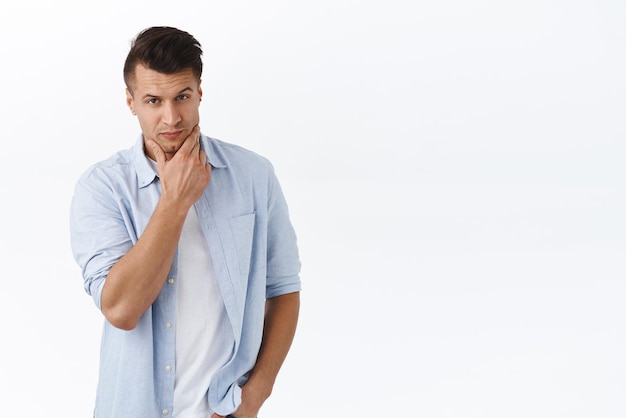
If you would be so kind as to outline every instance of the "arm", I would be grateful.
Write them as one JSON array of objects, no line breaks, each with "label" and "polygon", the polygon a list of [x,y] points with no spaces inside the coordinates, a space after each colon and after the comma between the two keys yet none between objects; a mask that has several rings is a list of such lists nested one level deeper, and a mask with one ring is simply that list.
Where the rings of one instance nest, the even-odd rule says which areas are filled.
[{"label": "arm", "polygon": [[111,324],[122,329],[129,330],[134,328],[143,314],[158,296],[169,271],[188,210],[202,194],[210,179],[210,167],[206,163],[206,154],[199,150],[199,131],[197,127],[185,141],[179,150],[171,160],[166,161],[164,152],[157,144],[151,141],[148,145],[152,146],[159,168],[162,194],[155,210],[144,232],[133,248],[113,265],[104,284],[101,299],[102,312]]},{"label": "arm", "polygon": [[[265,323],[262,343],[256,364],[247,382],[242,388],[242,403],[233,415],[237,418],[255,418],[262,405],[270,395],[278,373],[286,357],[294,337],[297,324],[300,304],[299,292],[295,292],[268,299],[266,303]],[[214,418],[220,416],[214,413]]]},{"label": "arm", "polygon": [[112,267],[103,286],[101,301],[102,311],[107,320],[116,327],[127,330],[133,329],[137,324],[141,316],[154,301],[158,295],[163,285],[175,253],[185,217],[184,208],[162,197],[159,202],[143,234],[134,247]]}]

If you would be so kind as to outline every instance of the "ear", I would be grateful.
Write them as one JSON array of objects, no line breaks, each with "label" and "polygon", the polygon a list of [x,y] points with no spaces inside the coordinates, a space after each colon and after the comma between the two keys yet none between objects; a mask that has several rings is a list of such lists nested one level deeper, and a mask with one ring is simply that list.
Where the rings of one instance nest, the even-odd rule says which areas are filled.
[{"label": "ear", "polygon": [[198,87],[199,101],[203,100],[202,99],[202,93],[203,93],[201,85],[201,81],[200,79],[198,83]]},{"label": "ear", "polygon": [[136,113],[134,109],[134,100],[132,96],[132,94],[128,88],[127,87],[125,91],[126,93],[126,103],[130,110],[133,115],[136,115]]}]

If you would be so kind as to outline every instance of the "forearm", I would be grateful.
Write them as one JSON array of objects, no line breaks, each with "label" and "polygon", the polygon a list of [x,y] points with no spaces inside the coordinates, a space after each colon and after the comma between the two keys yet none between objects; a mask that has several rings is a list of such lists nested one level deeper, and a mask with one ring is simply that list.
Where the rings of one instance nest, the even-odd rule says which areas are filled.
[{"label": "forearm", "polygon": [[145,230],[134,247],[112,267],[108,275],[103,288],[101,304],[103,313],[109,322],[116,327],[128,330],[134,328],[143,314],[154,301],[162,288],[170,268],[178,243],[186,214],[185,210],[176,204],[161,200],[157,206]]},{"label": "forearm", "polygon": [[256,364],[246,385],[250,390],[254,390],[264,401],[271,393],[275,380],[291,346],[296,330],[299,312],[300,302],[299,292],[295,292],[266,300],[265,322],[262,342]]}]

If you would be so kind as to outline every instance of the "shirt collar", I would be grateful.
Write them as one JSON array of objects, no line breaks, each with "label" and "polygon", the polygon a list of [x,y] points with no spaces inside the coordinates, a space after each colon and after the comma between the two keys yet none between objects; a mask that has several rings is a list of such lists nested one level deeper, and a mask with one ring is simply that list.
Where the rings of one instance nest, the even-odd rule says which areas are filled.
[{"label": "shirt collar", "polygon": [[[139,134],[132,151],[134,158],[134,163],[138,178],[139,187],[142,188],[147,186],[153,182],[158,176],[158,171],[153,168],[149,161],[149,156],[148,158],[144,151],[144,146],[143,135]],[[201,148],[206,152],[207,158],[207,162],[211,164],[212,168],[226,168],[227,165],[223,158],[216,152],[216,146],[215,141],[211,138],[201,134]]]},{"label": "shirt collar", "polygon": [[226,168],[227,166],[226,162],[221,154],[216,151],[217,144],[215,140],[207,136],[201,134],[201,149],[205,151],[207,156],[207,162],[210,163],[213,168]]}]

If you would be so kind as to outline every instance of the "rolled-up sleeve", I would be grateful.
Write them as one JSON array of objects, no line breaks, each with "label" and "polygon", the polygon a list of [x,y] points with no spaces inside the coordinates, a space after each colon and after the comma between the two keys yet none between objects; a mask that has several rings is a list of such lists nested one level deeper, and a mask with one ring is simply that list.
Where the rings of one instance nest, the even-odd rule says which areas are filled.
[{"label": "rolled-up sleeve", "polygon": [[288,207],[279,182],[272,167],[269,176],[267,256],[267,278],[266,297],[269,298],[299,291],[301,290],[300,272],[301,266],[295,231],[290,220]]},{"label": "rolled-up sleeve", "polygon": [[70,209],[70,236],[73,255],[82,271],[85,291],[92,297],[97,307],[101,310],[101,294],[104,283],[110,269],[133,245],[132,238],[129,234],[120,207],[110,186],[107,185],[105,179],[99,177],[97,171],[86,172],[79,180],[75,188]]}]

